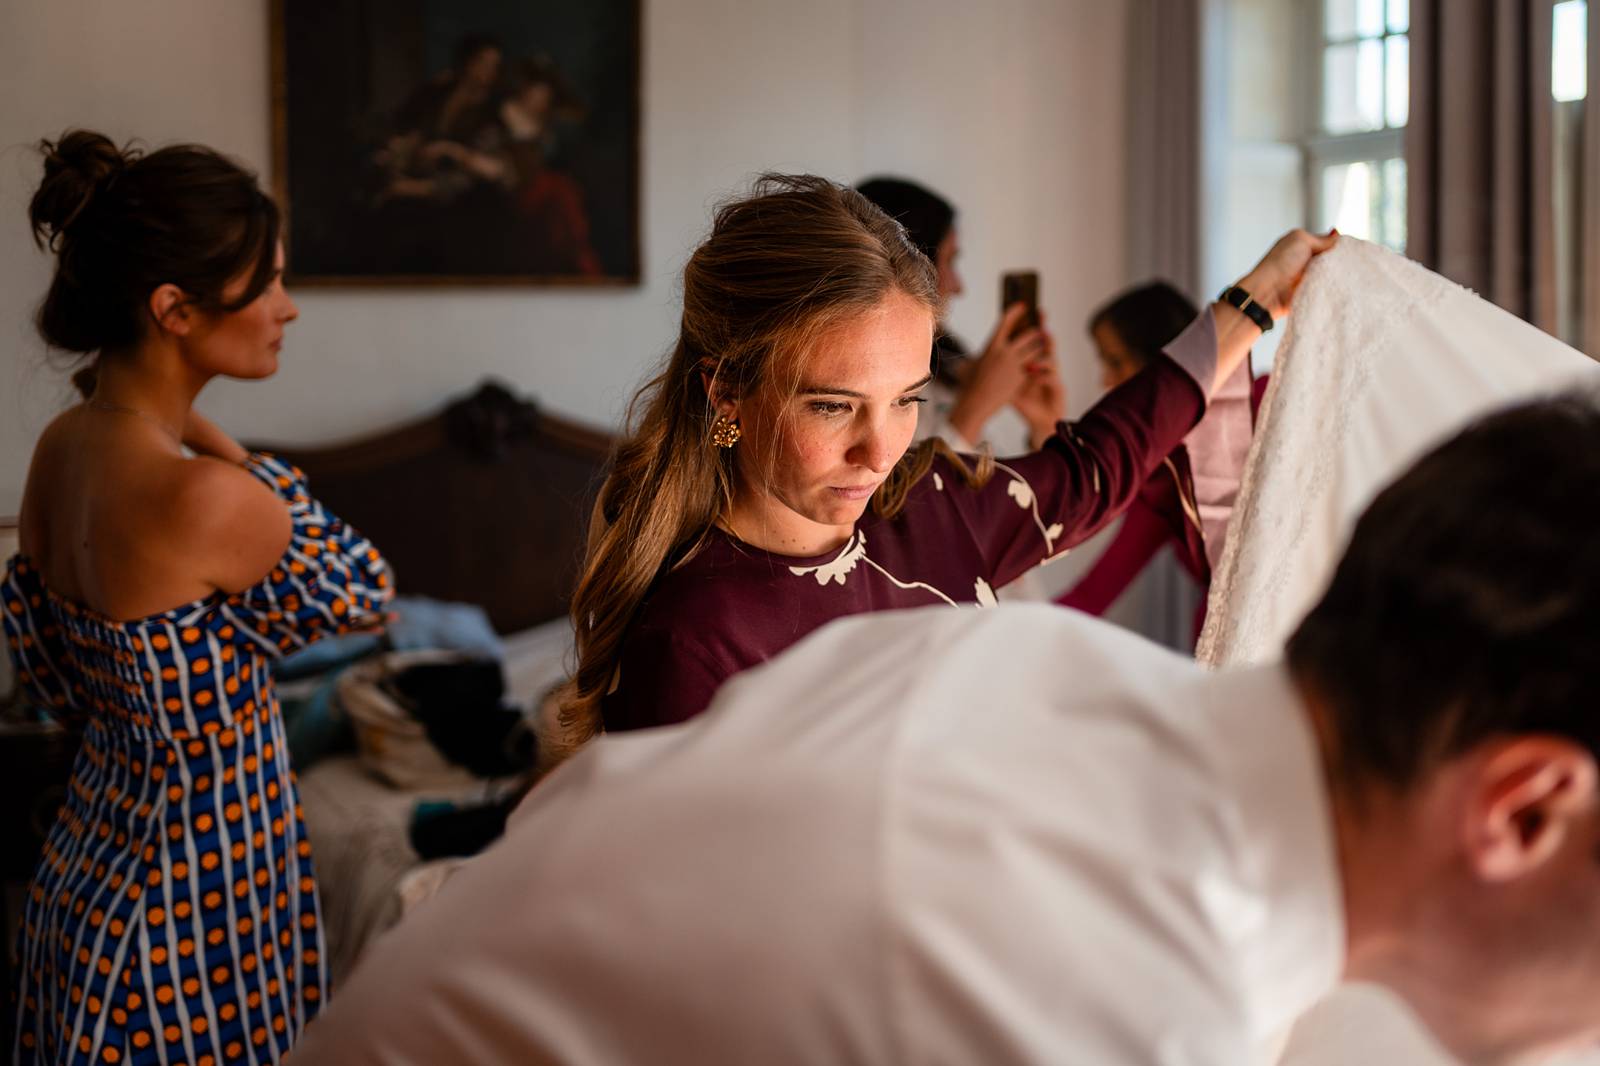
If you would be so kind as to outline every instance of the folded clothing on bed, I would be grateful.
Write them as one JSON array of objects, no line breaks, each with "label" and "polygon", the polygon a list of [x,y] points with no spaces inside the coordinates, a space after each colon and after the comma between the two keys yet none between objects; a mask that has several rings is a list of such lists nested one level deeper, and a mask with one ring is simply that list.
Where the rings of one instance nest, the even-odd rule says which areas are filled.
[{"label": "folded clothing on bed", "polygon": [[384,683],[423,726],[430,741],[448,760],[482,777],[500,777],[532,769],[536,743],[519,707],[505,702],[505,683],[499,660],[464,656],[418,663],[389,675]]},{"label": "folded clothing on bed", "polygon": [[476,779],[504,777],[528,771],[534,759],[534,741],[521,708],[504,700],[504,681],[499,661],[434,649],[408,652],[390,652],[344,670],[337,683],[337,703],[351,721],[362,761],[370,771],[397,788],[429,788],[463,784]]},{"label": "folded clothing on bed", "polygon": [[352,633],[318,642],[282,659],[273,670],[279,680],[298,679],[347,665],[376,652],[438,649],[464,652],[498,660],[503,659],[504,647],[483,609],[473,604],[441,601],[428,598],[400,596],[394,601],[389,622],[382,633]]},{"label": "folded clothing on bed", "polygon": [[391,620],[383,633],[353,633],[320,641],[278,662],[275,670],[291,759],[301,773],[330,754],[356,750],[354,731],[335,697],[339,675],[352,665],[388,651],[414,651],[428,649],[463,653],[500,662],[505,648],[483,609],[475,605],[434,600],[424,597],[400,597],[395,600]]}]

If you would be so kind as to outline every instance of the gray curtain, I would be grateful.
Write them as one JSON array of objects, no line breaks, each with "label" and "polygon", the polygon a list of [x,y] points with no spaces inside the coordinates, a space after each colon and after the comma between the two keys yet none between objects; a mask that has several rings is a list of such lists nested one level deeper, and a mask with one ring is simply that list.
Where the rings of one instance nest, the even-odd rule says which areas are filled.
[{"label": "gray curtain", "polygon": [[1202,40],[1200,0],[1130,0],[1128,25],[1127,138],[1128,207],[1127,236],[1130,275],[1135,278],[1163,277],[1200,302],[1201,258],[1201,174]]},{"label": "gray curtain", "polygon": [[1411,0],[1411,118],[1406,132],[1408,255],[1546,331],[1558,330],[1552,194],[1551,0]]},{"label": "gray curtain", "polygon": [[[1200,0],[1130,0],[1128,18],[1126,103],[1127,111],[1127,238],[1129,276],[1138,280],[1164,278],[1203,306],[1207,301],[1201,291],[1201,254],[1202,16]],[[1193,615],[1200,593],[1169,550],[1161,552],[1132,586],[1113,614],[1150,639],[1185,652],[1193,650]]]}]

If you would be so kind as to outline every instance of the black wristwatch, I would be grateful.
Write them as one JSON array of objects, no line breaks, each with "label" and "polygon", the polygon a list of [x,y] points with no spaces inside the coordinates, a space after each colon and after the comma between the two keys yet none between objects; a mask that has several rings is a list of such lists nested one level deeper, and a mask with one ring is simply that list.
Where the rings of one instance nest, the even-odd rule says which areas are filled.
[{"label": "black wristwatch", "polygon": [[1256,300],[1245,290],[1237,285],[1233,285],[1224,290],[1217,299],[1238,309],[1253,321],[1261,330],[1263,334],[1272,331],[1275,323],[1270,311]]}]

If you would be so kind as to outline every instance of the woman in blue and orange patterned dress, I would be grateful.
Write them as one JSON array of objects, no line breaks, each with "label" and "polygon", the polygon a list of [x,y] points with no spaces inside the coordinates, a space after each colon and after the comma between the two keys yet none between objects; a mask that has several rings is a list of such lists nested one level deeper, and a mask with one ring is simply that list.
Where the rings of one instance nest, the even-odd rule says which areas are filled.
[{"label": "woman in blue and orange patterned dress", "polygon": [[43,145],[45,176],[29,208],[36,237],[58,257],[54,277],[37,319],[50,346],[90,357],[75,380],[86,399],[54,419],[36,444],[21,509],[21,553],[6,566],[0,609],[18,676],[29,696],[83,732],[68,791],[31,885],[18,944],[15,1063],[210,1063],[279,1061],[323,1002],[328,990],[315,880],[271,680],[270,660],[319,636],[375,623],[392,592],[385,563],[371,545],[312,500],[298,471],[264,454],[249,454],[191,408],[197,393],[214,376],[259,380],[275,372],[285,326],[297,313],[283,286],[278,210],[249,173],[208,148],[178,145],[147,154],[120,149],[99,134],[74,131]]}]

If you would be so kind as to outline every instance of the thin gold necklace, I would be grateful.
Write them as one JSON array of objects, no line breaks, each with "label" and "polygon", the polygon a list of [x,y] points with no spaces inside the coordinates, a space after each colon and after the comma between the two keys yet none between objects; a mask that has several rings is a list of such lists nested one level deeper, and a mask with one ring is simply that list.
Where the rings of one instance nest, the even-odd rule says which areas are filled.
[{"label": "thin gold necklace", "polygon": [[182,439],[181,431],[158,417],[142,410],[128,406],[116,404],[96,398],[90,398],[84,402],[87,408],[108,412],[132,415],[145,420],[159,427],[176,442],[181,443]]}]

